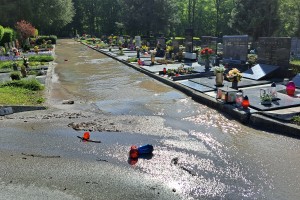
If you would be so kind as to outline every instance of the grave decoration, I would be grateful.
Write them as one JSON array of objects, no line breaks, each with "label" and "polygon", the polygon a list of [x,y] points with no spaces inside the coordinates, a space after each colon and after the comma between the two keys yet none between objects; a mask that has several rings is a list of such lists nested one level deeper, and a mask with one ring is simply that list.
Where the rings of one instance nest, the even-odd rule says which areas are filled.
[{"label": "grave decoration", "polygon": [[228,63],[241,64],[246,62],[247,61],[248,49],[248,35],[236,35],[234,36],[223,36],[223,63]]},{"label": "grave decoration", "polygon": [[236,68],[232,68],[234,69],[230,70],[226,76],[227,80],[231,82],[232,82],[232,88],[234,89],[238,89],[238,82],[241,81],[242,77],[242,75],[238,69]]},{"label": "grave decoration", "polygon": [[210,65],[210,59],[213,55],[213,53],[214,53],[212,49],[208,48],[205,48],[201,50],[200,53],[201,58],[204,60],[205,64],[205,69],[209,69]]}]

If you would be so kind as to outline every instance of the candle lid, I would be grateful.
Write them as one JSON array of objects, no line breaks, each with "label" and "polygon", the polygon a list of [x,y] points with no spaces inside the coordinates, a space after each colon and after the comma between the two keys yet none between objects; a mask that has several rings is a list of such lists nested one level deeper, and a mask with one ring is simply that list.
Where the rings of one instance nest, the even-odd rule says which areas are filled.
[{"label": "candle lid", "polygon": [[274,81],[271,85],[271,87],[276,87],[276,83]]}]

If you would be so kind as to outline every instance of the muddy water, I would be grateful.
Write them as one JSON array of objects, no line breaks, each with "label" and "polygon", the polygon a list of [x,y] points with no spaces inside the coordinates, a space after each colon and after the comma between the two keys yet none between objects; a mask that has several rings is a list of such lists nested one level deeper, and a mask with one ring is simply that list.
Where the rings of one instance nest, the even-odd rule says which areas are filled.
[{"label": "muddy water", "polygon": [[[116,61],[86,47],[69,40],[61,40],[57,46],[57,65],[55,69],[58,79],[50,99],[52,103],[59,105],[63,99],[71,99],[76,101],[75,106],[85,109],[96,108],[102,112],[116,115],[156,116],[164,120],[165,128],[161,135],[150,131],[143,134],[155,145],[155,156],[150,159],[141,159],[136,166],[138,170],[163,181],[172,188],[190,197],[198,198],[203,197],[221,199],[300,199],[299,171],[300,161],[300,140],[255,130],[244,126],[233,120],[203,105],[196,103],[187,96],[180,92],[146,76]],[[107,154],[112,156],[121,163],[125,163],[127,158],[123,154],[130,143],[125,137],[123,142],[108,151]],[[128,136],[134,144],[146,139],[138,140],[139,135]]]}]

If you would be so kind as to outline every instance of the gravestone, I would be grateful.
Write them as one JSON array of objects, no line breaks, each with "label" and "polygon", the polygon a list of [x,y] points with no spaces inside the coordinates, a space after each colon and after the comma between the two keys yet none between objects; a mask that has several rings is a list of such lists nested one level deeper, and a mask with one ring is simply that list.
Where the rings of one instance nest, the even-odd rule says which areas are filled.
[{"label": "gravestone", "polygon": [[179,44],[177,40],[173,40],[172,43],[174,49],[173,50],[173,51],[175,54],[179,52]]},{"label": "gravestone", "polygon": [[300,88],[300,73],[296,75],[292,80],[295,84],[297,88]]},{"label": "gravestone", "polygon": [[291,44],[291,38],[287,37],[260,37],[257,51],[258,55],[257,63],[271,65],[278,66],[280,67],[280,71],[285,71],[288,69],[289,65],[290,56]]},{"label": "gravestone", "polygon": [[165,38],[161,37],[162,38],[157,38],[157,43],[158,45],[159,43],[164,50],[166,46],[166,43]]},{"label": "gravestone", "polygon": [[223,36],[223,62],[232,63],[236,63],[240,64],[241,62],[245,62],[247,61],[248,49],[248,35],[234,35],[232,36]]},{"label": "gravestone", "polygon": [[260,80],[273,73],[278,69],[279,69],[279,66],[268,65],[264,64],[256,64],[256,65],[242,73],[243,77],[255,80]]},{"label": "gravestone", "polygon": [[8,43],[5,43],[4,46],[6,50],[6,52],[9,51],[9,47]]},{"label": "gravestone", "polygon": [[123,36],[120,36],[119,38],[119,42],[120,40],[122,44],[124,43],[124,39]]},{"label": "gravestone", "polygon": [[291,40],[291,56],[296,58],[300,58],[300,38],[293,37]]},{"label": "gravestone", "polygon": [[141,47],[141,36],[135,36],[135,46]]},{"label": "gravestone", "polygon": [[217,37],[207,36],[201,36],[201,43],[200,47],[203,49],[204,48],[211,48],[215,53],[216,51],[216,49]]},{"label": "gravestone", "polygon": [[12,42],[9,42],[8,45],[9,45],[9,49],[12,49],[13,47]]},{"label": "gravestone", "polygon": [[151,50],[152,49],[156,48],[157,44],[157,42],[155,38],[154,37],[150,37],[149,40]]},{"label": "gravestone", "polygon": [[186,29],[185,32],[185,37],[186,35],[185,40],[185,52],[187,52],[192,53],[193,51],[193,29]]},{"label": "gravestone", "polygon": [[18,39],[17,41],[16,39],[15,44],[17,49],[21,48],[20,47]]}]

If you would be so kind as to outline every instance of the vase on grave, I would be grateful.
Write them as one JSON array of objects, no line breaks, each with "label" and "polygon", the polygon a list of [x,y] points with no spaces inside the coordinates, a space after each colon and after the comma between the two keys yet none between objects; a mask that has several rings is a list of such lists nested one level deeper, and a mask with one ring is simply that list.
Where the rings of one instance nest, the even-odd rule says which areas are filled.
[{"label": "vase on grave", "polygon": [[237,77],[234,77],[232,83],[232,88],[238,90],[238,81]]},{"label": "vase on grave", "polygon": [[223,84],[223,82],[224,78],[223,73],[217,73],[215,74],[216,76],[216,80],[215,78],[216,82],[216,86],[222,86]]},{"label": "vase on grave", "polygon": [[205,68],[207,71],[210,67],[210,60],[209,59],[205,59]]}]

